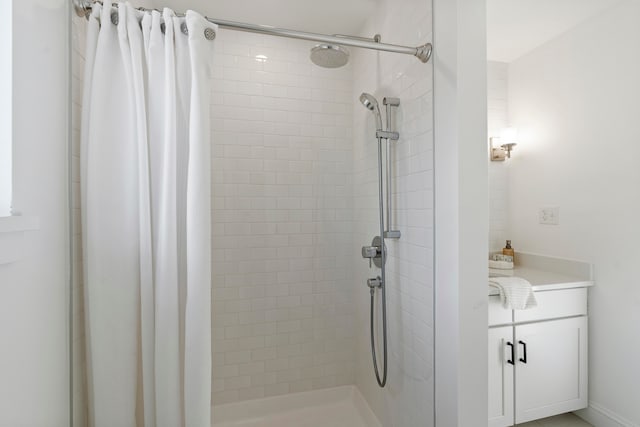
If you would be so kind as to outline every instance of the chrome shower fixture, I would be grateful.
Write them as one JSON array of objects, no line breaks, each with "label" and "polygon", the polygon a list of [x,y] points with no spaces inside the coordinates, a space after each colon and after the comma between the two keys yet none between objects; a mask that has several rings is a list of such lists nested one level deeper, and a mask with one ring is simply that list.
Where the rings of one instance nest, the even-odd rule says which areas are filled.
[{"label": "chrome shower fixture", "polygon": [[374,113],[376,121],[376,131],[382,131],[382,123],[379,105],[375,97],[367,93],[362,93],[359,98],[359,99],[363,106]]},{"label": "chrome shower fixture", "polygon": [[[339,44],[333,43],[323,43],[317,45],[311,49],[310,58],[313,63],[324,68],[338,68],[347,64],[349,60],[350,54],[349,50],[345,47]],[[380,43],[381,39],[380,33],[371,38],[335,34],[331,37],[349,40],[356,40],[366,42]]]},{"label": "chrome shower fixture", "polygon": [[350,53],[347,48],[339,45],[325,44],[319,44],[311,49],[310,58],[313,63],[324,68],[340,68],[348,63]]},{"label": "chrome shower fixture", "polygon": [[[386,130],[383,129],[379,105],[375,97],[367,93],[362,93],[359,98],[362,105],[374,114],[376,121],[376,133],[378,157],[378,183],[379,235],[374,237],[370,246],[362,247],[362,257],[369,260],[370,269],[373,264],[380,269],[380,275],[366,280],[370,291],[370,337],[372,358],[376,380],[380,388],[385,387],[387,380],[388,366],[386,292],[387,278],[386,271],[386,253],[385,238],[398,239],[402,236],[399,230],[391,230],[391,218],[392,214],[391,203],[391,181],[392,175],[391,142],[399,140],[399,134],[394,129],[394,111],[400,104],[400,98],[384,98],[383,103],[386,108]],[[377,352],[375,339],[374,318],[375,295],[378,289],[381,293],[382,341],[382,370],[378,368]],[[386,140],[386,150],[383,156],[383,140]],[[385,198],[386,200],[386,215],[385,212]]]},{"label": "chrome shower fixture", "polygon": [[379,105],[375,97],[367,93],[362,93],[359,98],[360,102],[368,109],[371,111],[378,109],[378,116],[379,114]]}]

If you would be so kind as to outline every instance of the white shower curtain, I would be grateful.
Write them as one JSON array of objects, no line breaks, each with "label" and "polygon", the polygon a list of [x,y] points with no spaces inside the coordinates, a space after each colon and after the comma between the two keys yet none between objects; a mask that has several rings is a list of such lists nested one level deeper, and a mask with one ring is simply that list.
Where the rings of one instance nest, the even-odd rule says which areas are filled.
[{"label": "white shower curtain", "polygon": [[209,97],[208,78],[213,42],[208,39],[217,28],[196,13],[189,12],[181,19],[171,11],[144,13],[122,3],[116,8],[106,0],[103,7],[95,3],[88,27],[81,138],[81,196],[88,382],[91,425],[98,427],[210,427],[211,369],[211,341],[210,160]]}]

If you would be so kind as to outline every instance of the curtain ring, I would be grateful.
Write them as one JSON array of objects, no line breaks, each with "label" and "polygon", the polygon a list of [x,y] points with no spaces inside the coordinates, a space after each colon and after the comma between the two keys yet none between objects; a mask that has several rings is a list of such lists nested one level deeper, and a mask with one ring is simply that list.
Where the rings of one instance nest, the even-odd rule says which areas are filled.
[{"label": "curtain ring", "polygon": [[180,28],[182,33],[188,36],[189,34],[188,28],[186,22],[182,22]]},{"label": "curtain ring", "polygon": [[211,28],[210,29],[209,27],[204,30],[204,35],[207,40],[214,40],[216,36],[216,35],[215,31]]}]

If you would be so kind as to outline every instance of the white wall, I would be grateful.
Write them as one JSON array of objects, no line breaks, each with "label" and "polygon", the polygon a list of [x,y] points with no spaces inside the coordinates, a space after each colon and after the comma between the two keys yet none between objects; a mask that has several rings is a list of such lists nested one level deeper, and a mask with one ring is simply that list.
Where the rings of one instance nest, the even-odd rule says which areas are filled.
[{"label": "white wall", "polygon": [[25,0],[13,2],[13,93],[14,209],[24,215],[39,217],[40,229],[23,233],[27,249],[24,259],[17,262],[0,266],[0,407],[0,427],[65,427],[69,425],[68,286],[69,282],[68,257],[67,161],[69,46],[68,40],[69,16],[68,2],[64,0],[46,1]]},{"label": "white wall", "polygon": [[[334,70],[317,67],[309,59],[310,42],[221,29],[216,41],[211,101],[212,118],[213,248],[213,403],[217,404],[354,383],[353,304],[351,283],[352,175],[352,75],[351,65]],[[256,55],[266,55],[266,62],[256,61]]]},{"label": "white wall", "polygon": [[[433,87],[433,63],[423,64],[414,57],[358,50],[353,54],[354,80],[352,99],[354,112],[354,240],[351,255],[355,273],[352,283],[357,314],[357,385],[384,427],[434,426],[433,303]],[[393,144],[393,223],[403,233],[399,240],[388,239],[387,288],[389,355],[388,383],[385,389],[380,389],[376,382],[371,360],[369,326],[370,295],[365,281],[379,274],[379,269],[370,267],[360,254],[360,246],[369,245],[374,236],[379,235],[377,146],[374,116],[356,100],[363,91],[376,96],[384,115],[383,97],[400,97],[396,126],[401,139]],[[431,2],[426,0],[404,1],[402,7],[392,0],[379,2],[375,15],[370,17],[361,34],[366,37],[380,32],[385,42],[418,46],[431,40]],[[376,312],[378,329],[377,338],[379,344],[382,336],[380,325],[380,298],[378,293]],[[378,365],[382,367],[381,345],[378,346]]]},{"label": "white wall", "polygon": [[[508,233],[508,226],[509,222],[508,209],[509,167],[510,161],[488,161],[489,179],[489,251],[500,251],[504,246],[505,240],[511,238]],[[489,61],[487,65],[487,99],[488,137],[499,137],[503,128],[509,127],[508,114],[507,86],[508,64],[503,62]],[[512,156],[516,155],[515,151]]]},{"label": "white wall", "polygon": [[[640,355],[640,292],[637,264],[640,257],[640,192],[638,188],[640,180],[640,58],[637,54],[640,37],[640,4],[636,1],[625,1],[617,7],[590,20],[512,63],[509,68],[509,111],[511,122],[524,132],[525,136],[510,164],[511,177],[509,199],[512,237],[519,250],[594,262],[596,286],[590,290],[590,352],[589,371],[591,416],[610,411],[622,426],[640,425],[639,387],[640,371],[637,366]],[[538,225],[537,209],[548,205],[560,207],[560,224],[556,226]],[[600,422],[595,425],[614,425]]]},{"label": "white wall", "polygon": [[10,215],[11,198],[12,152],[11,148],[12,128],[11,124],[12,116],[11,109],[12,111],[12,82],[11,78],[12,72],[12,61],[10,60],[12,53],[12,11],[11,2],[6,1],[1,4],[3,12],[0,16],[0,91],[3,95],[0,101],[0,217]]},{"label": "white wall", "polygon": [[434,39],[435,51],[434,66],[435,182],[435,259],[436,355],[436,426],[476,426],[485,424],[487,419],[487,296],[486,292],[488,232],[487,150],[486,146],[487,124],[486,25],[486,2],[471,0],[434,0]]}]

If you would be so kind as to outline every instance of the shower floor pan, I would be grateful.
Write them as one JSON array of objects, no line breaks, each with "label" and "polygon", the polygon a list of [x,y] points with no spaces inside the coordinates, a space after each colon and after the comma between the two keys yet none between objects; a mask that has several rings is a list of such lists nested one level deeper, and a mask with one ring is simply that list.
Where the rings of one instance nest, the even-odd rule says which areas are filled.
[{"label": "shower floor pan", "polygon": [[213,414],[213,422],[212,427],[382,427],[358,390],[353,386],[338,387],[314,391],[290,394],[229,404],[216,405],[212,408]]}]

